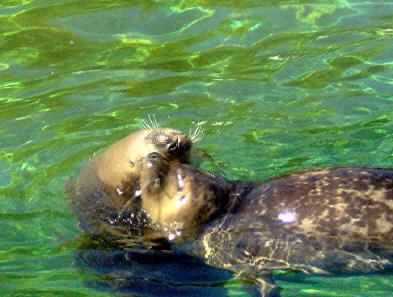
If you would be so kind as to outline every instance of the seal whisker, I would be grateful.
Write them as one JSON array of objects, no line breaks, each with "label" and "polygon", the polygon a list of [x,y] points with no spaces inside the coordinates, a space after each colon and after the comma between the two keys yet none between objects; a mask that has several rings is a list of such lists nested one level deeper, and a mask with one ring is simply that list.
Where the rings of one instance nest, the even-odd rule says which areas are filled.
[{"label": "seal whisker", "polygon": [[148,115],[148,118],[150,122],[151,128],[152,129],[157,129],[159,125],[158,125],[155,115],[153,114],[152,116]]},{"label": "seal whisker", "polygon": [[154,124],[150,115],[148,115],[149,123],[150,121],[151,128],[154,128]]},{"label": "seal whisker", "polygon": [[141,129],[151,130],[152,129],[158,129],[159,127],[159,125],[156,118],[154,114],[152,115],[147,114],[147,119],[143,119],[141,125],[140,124]]},{"label": "seal whisker", "polygon": [[197,138],[201,139],[203,136],[205,132],[204,133],[203,127],[202,129],[200,125],[199,124],[200,129],[199,130],[199,135],[198,133]]},{"label": "seal whisker", "polygon": [[198,122],[196,126],[196,128],[194,132],[194,137],[195,137],[200,133],[201,129],[200,123]]},{"label": "seal whisker", "polygon": [[143,129],[149,129],[148,124],[147,124],[145,119],[143,119],[140,125],[140,128]]},{"label": "seal whisker", "polygon": [[191,133],[190,138],[194,143],[199,142],[204,134],[204,130],[201,128],[201,124],[199,122],[196,126],[196,128],[192,134]]},{"label": "seal whisker", "polygon": [[180,137],[177,137],[177,142],[176,145],[178,149],[180,146]]},{"label": "seal whisker", "polygon": [[201,140],[204,133],[202,131],[200,134],[195,137],[194,142],[199,142]]},{"label": "seal whisker", "polygon": [[146,122],[146,125],[147,129],[152,129],[152,128],[148,122]]},{"label": "seal whisker", "polygon": [[153,113],[154,123],[154,128],[158,128],[159,126],[159,125],[154,114]]},{"label": "seal whisker", "polygon": [[193,142],[194,142],[194,141],[196,137],[197,132],[199,128],[199,127],[198,123],[195,129],[192,133],[190,137]]}]

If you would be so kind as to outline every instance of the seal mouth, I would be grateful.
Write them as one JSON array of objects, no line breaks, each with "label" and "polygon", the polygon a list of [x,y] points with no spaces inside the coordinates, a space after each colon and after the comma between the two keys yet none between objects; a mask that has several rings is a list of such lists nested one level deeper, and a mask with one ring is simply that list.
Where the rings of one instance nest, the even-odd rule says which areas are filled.
[{"label": "seal mouth", "polygon": [[153,152],[148,155],[144,161],[144,168],[141,173],[140,179],[142,198],[143,196],[143,191],[147,189],[150,191],[158,191],[160,188],[163,176],[165,176],[168,170],[168,162],[163,156],[156,152]]}]

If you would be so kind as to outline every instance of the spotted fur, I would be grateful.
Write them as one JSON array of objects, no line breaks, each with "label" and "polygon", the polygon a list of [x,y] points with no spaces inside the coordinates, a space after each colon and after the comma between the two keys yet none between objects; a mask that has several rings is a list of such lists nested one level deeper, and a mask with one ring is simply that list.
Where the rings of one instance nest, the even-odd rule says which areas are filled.
[{"label": "spotted fur", "polygon": [[[142,201],[149,200],[146,204],[142,203],[147,212],[153,213],[152,220],[167,228],[175,223],[181,227],[188,241],[191,232],[193,241],[183,245],[189,253],[205,259],[206,263],[236,272],[239,278],[256,280],[260,283],[259,296],[278,296],[277,289],[271,281],[266,281],[266,275],[278,269],[285,269],[320,274],[373,272],[391,270],[393,265],[393,169],[351,168],[330,168],[294,173],[259,183],[243,181],[229,181],[186,165],[169,163],[162,159],[157,160],[166,164],[166,173],[158,175],[161,182],[152,192],[142,192]],[[189,196],[190,203],[177,207],[171,202],[185,195]],[[178,183],[178,176],[182,177],[183,188],[179,190]],[[148,183],[152,175],[140,184]],[[170,210],[170,215],[165,215],[165,210]]]}]

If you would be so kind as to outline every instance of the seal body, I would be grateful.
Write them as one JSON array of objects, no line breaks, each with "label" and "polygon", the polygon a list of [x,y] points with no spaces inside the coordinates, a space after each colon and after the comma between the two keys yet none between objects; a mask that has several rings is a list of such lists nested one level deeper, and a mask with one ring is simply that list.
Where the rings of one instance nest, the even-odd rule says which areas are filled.
[{"label": "seal body", "polygon": [[[294,173],[261,182],[249,181],[232,181],[182,163],[188,162],[189,140],[177,132],[171,133],[152,129],[126,138],[92,159],[68,188],[74,210],[81,222],[82,229],[90,233],[106,232],[112,235],[121,235],[126,246],[153,241],[165,242],[167,247],[201,258],[208,264],[233,271],[237,277],[255,285],[248,292],[253,296],[279,296],[279,290],[270,276],[275,270],[291,270],[317,274],[379,272],[393,269],[393,169],[344,167],[319,169]],[[162,146],[155,139],[166,139],[182,148],[176,153],[169,149],[170,145]],[[130,168],[123,165],[131,160],[133,164]],[[135,243],[135,236],[142,239]]]},{"label": "seal body", "polygon": [[[347,272],[352,273],[381,271],[392,268],[393,250],[393,169],[347,168],[328,168],[318,170],[296,173],[270,180],[253,190],[240,201],[236,210],[225,214],[206,228],[197,243],[208,263],[215,265],[221,265],[232,270],[250,273],[261,273],[278,269],[299,270],[308,273],[326,274]],[[223,256],[227,261],[223,262]]]},{"label": "seal body", "polygon": [[105,150],[95,155],[84,167],[77,177],[66,182],[66,191],[69,197],[72,209],[79,219],[82,230],[92,233],[106,232],[131,235],[144,233],[144,223],[148,220],[140,205],[140,192],[139,177],[143,161],[147,155],[153,152],[159,153],[168,160],[188,163],[192,142],[189,136],[177,130],[169,128],[156,128],[141,130],[117,142]]},{"label": "seal body", "polygon": [[259,288],[251,294],[257,296],[279,296],[278,289],[267,275],[278,269],[292,270],[320,274],[372,272],[390,270],[392,266],[393,252],[393,169],[371,168],[328,168],[295,173],[258,183],[243,181],[230,181],[183,164],[166,162],[164,158],[149,155],[141,174],[142,198],[142,206],[154,222],[158,224],[177,243],[176,248],[205,259],[207,264],[234,271],[240,278],[258,282]]}]

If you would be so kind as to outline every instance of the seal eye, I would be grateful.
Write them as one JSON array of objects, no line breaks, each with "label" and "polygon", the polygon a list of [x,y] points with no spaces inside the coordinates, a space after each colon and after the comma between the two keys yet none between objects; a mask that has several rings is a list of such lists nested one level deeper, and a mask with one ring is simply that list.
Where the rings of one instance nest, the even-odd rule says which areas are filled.
[{"label": "seal eye", "polygon": [[131,168],[134,167],[135,163],[131,161],[130,160],[129,164]]},{"label": "seal eye", "polygon": [[151,153],[148,155],[148,158],[155,159],[160,159],[161,157],[161,155],[159,153],[155,152]]}]

